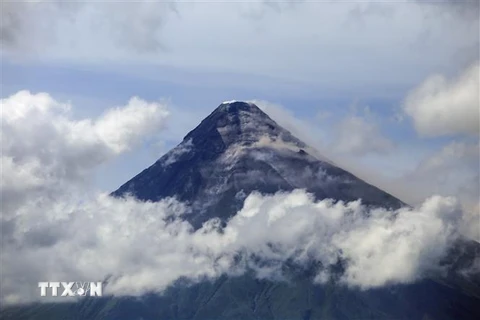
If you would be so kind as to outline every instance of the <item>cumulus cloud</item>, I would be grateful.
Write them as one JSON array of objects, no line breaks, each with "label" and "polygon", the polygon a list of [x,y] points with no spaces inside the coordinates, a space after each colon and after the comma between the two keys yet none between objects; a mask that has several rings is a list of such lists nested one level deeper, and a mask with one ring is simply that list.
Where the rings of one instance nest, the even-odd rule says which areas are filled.
[{"label": "cumulus cloud", "polygon": [[[138,201],[131,198],[117,199],[102,194],[81,204],[63,200],[38,199],[23,206],[14,219],[7,221],[13,226],[5,239],[1,253],[2,273],[2,300],[8,303],[38,300],[37,282],[76,279],[87,281],[102,281],[109,278],[105,293],[117,295],[138,295],[148,292],[161,292],[181,277],[196,281],[226,274],[235,275],[250,270],[255,271],[258,277],[281,280],[284,276],[281,266],[287,261],[303,267],[314,261],[321,264],[315,281],[322,282],[334,277],[345,285],[363,288],[377,287],[393,283],[408,283],[439,269],[439,263],[456,236],[456,223],[460,209],[453,198],[430,197],[421,207],[390,212],[381,209],[370,211],[359,202],[333,204],[330,200],[315,202],[311,196],[300,189],[291,193],[266,196],[254,193],[245,200],[244,207],[221,229],[219,221],[211,220],[195,231],[182,217],[188,208],[174,200],[168,199],[155,203]],[[341,260],[346,262],[344,274],[332,273],[331,268]]]},{"label": "cumulus cloud", "polygon": [[21,204],[32,194],[52,195],[64,188],[86,180],[94,168],[117,155],[122,153],[137,145],[145,135],[153,134],[161,130],[168,115],[168,111],[165,105],[147,102],[137,97],[131,98],[125,106],[110,109],[96,119],[73,120],[70,110],[71,105],[57,101],[46,93],[33,94],[28,91],[21,91],[1,100],[1,119],[2,125],[0,139],[2,146],[2,179],[0,187],[3,196],[2,209],[8,211]]},{"label": "cumulus cloud", "polygon": [[[416,208],[403,208],[396,211],[368,208],[357,201],[346,203],[329,200],[316,201],[313,196],[302,190],[266,196],[254,192],[247,197],[241,210],[224,225],[217,219],[208,220],[200,229],[194,229],[183,217],[192,209],[170,197],[159,202],[141,202],[130,197],[118,198],[92,193],[78,183],[80,176],[88,179],[91,168],[124,151],[162,124],[167,114],[164,106],[134,98],[124,107],[111,109],[97,119],[77,121],[69,118],[70,105],[59,103],[46,93],[36,94],[22,91],[2,101],[2,143],[4,147],[2,175],[2,197],[8,202],[15,195],[15,205],[1,204],[2,248],[0,255],[2,267],[2,302],[13,303],[39,300],[37,282],[42,281],[108,281],[104,293],[118,295],[138,295],[148,292],[161,292],[180,278],[197,281],[222,275],[237,275],[252,270],[257,277],[280,280],[286,279],[282,266],[287,262],[306,268],[315,264],[316,281],[322,283],[331,279],[345,285],[366,289],[395,283],[408,283],[434,272],[441,271],[440,261],[458,235],[458,227],[462,214],[459,204],[454,198],[432,197]],[[333,271],[340,261],[344,266],[343,272]]]},{"label": "cumulus cloud", "polygon": [[456,78],[448,80],[445,76],[438,74],[428,78],[408,95],[405,102],[404,107],[405,113],[411,117],[415,125],[416,130],[421,134],[427,136],[436,136],[458,134],[468,134],[478,136],[480,126],[479,122],[480,116],[479,87],[480,65],[477,61]]},{"label": "cumulus cloud", "polygon": [[461,141],[452,141],[431,154],[427,155],[415,168],[395,180],[398,185],[402,185],[407,188],[414,188],[414,192],[410,191],[409,196],[410,200],[414,203],[419,203],[426,197],[431,194],[437,194],[445,196],[454,196],[460,200],[463,206],[465,214],[461,225],[462,229],[462,233],[480,242],[480,212],[479,208],[480,200],[480,151],[478,142],[474,143]]}]

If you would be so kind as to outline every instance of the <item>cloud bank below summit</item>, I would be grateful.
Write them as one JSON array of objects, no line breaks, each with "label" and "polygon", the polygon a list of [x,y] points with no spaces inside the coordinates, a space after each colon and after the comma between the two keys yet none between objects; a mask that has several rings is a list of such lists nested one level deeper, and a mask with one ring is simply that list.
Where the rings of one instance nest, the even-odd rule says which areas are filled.
[{"label": "cloud bank below summit", "polygon": [[288,261],[304,268],[313,262],[322,263],[313,281],[323,283],[336,276],[329,271],[340,259],[346,262],[346,268],[339,281],[344,285],[366,289],[392,284],[413,282],[432,272],[442,271],[439,263],[457,236],[457,225],[461,212],[457,202],[450,198],[432,197],[417,209],[401,209],[395,212],[380,210],[369,211],[358,202],[334,204],[328,200],[316,202],[302,190],[267,197],[255,193],[246,198],[243,208],[221,229],[219,221],[211,220],[195,232],[190,224],[181,219],[187,208],[174,200],[168,199],[155,203],[137,201],[133,199],[115,199],[103,194],[77,205],[59,198],[54,201],[35,201],[24,205],[15,218],[1,221],[14,226],[6,236],[1,258],[3,268],[2,299],[6,304],[38,300],[37,281],[79,279],[86,281],[100,281],[111,275],[105,293],[117,295],[139,295],[149,292],[161,292],[181,277],[194,281],[217,277],[223,274],[238,275],[252,269],[258,277],[281,281],[284,277],[281,266]]},{"label": "cloud bank below summit", "polygon": [[144,135],[154,134],[165,125],[169,111],[167,106],[133,97],[126,106],[111,109],[96,119],[72,120],[67,105],[59,103],[46,94],[33,94],[23,91],[2,101],[2,125],[1,137],[4,148],[2,163],[11,163],[10,167],[3,167],[1,191],[8,205],[2,204],[1,218],[3,239],[0,260],[2,267],[2,301],[8,304],[38,300],[37,281],[62,281],[66,280],[99,281],[111,276],[106,293],[118,295],[138,295],[148,292],[160,292],[182,277],[195,281],[227,274],[240,274],[252,269],[257,277],[281,280],[283,276],[281,265],[288,260],[300,266],[310,265],[312,261],[320,262],[314,281],[321,283],[337,277],[329,269],[340,260],[346,262],[345,271],[338,280],[345,285],[364,289],[398,283],[409,283],[441,269],[439,262],[458,236],[463,214],[460,205],[454,198],[433,196],[414,208],[405,208],[392,212],[383,209],[369,210],[359,201],[333,204],[330,200],[316,201],[302,190],[268,196],[255,193],[248,196],[242,209],[221,229],[218,221],[212,220],[196,231],[181,218],[189,208],[170,198],[156,203],[140,202],[132,198],[118,199],[102,194],[88,192],[88,182],[95,167],[139,143]]}]

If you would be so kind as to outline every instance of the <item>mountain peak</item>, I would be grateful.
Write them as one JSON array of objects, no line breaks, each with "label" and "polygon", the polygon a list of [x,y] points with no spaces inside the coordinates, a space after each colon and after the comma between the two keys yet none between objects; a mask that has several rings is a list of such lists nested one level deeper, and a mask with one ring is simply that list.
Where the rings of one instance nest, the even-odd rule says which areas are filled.
[{"label": "mountain peak", "polygon": [[207,143],[210,147],[217,146],[218,150],[226,148],[233,144],[249,145],[258,141],[264,136],[272,140],[280,139],[291,142],[301,147],[305,146],[302,142],[292,136],[290,132],[281,127],[257,106],[254,103],[234,100],[232,101],[226,101],[221,104],[193,130],[185,136],[184,141],[189,141],[198,146],[206,147]]},{"label": "mountain peak", "polygon": [[254,103],[242,101],[234,100],[230,100],[232,101],[224,101],[213,111],[216,112],[237,113],[241,111],[246,112],[256,112],[261,111]]}]

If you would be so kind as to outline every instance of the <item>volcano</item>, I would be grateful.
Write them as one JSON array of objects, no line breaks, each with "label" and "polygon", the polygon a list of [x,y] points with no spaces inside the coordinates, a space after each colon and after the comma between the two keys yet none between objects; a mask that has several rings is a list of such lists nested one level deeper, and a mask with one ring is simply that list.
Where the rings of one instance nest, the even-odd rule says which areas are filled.
[{"label": "volcano", "polygon": [[[455,270],[471,264],[480,254],[479,244],[465,239],[457,244],[449,256],[451,267],[447,275],[427,278],[411,284],[393,285],[367,290],[354,289],[332,282],[321,284],[313,282],[310,268],[299,269],[287,263],[284,269],[290,280],[278,282],[267,279],[260,279],[249,273],[237,276],[225,276],[192,284],[181,279],[161,294],[148,294],[138,297],[116,297],[86,298],[74,303],[48,303],[6,308],[1,314],[2,319],[122,319],[128,320],[163,319],[167,320],[194,319],[279,319],[283,320],[338,319],[480,319],[480,278],[477,274],[468,279],[458,276]],[[253,103],[230,101],[221,104],[194,129],[185,136],[181,143],[111,194],[115,197],[131,195],[140,200],[157,201],[171,196],[187,204],[190,211],[184,217],[196,230],[213,217],[225,223],[241,209],[247,196],[255,191],[265,194],[305,189],[318,200],[349,201],[360,199],[365,206],[396,209],[405,206],[402,201],[344,170],[280,126]],[[340,273],[342,268],[341,262],[338,267]]]},{"label": "volcano", "polygon": [[192,209],[191,215],[186,219],[196,227],[212,218],[219,218],[225,221],[235,214],[242,206],[246,196],[253,191],[258,191],[263,194],[271,194],[281,191],[291,191],[295,189],[305,189],[319,199],[330,199],[348,201],[360,199],[365,205],[395,208],[404,205],[401,201],[387,193],[365,182],[337,166],[301,141],[279,125],[253,103],[231,101],[222,104],[217,108],[193,130],[187,134],[179,145],[167,153],[151,166],[120,187],[113,195],[118,196],[130,194],[141,200],[157,201],[166,197],[175,197],[184,202],[189,203]]}]

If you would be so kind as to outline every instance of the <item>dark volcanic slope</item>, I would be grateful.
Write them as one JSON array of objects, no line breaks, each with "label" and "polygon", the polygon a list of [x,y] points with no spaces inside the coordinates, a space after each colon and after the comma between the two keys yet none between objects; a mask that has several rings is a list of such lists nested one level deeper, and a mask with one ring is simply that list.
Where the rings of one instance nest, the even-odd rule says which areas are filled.
[{"label": "dark volcanic slope", "polygon": [[365,204],[376,206],[398,207],[402,205],[399,200],[379,189],[366,183],[353,175],[329,163],[327,159],[315,156],[316,152],[279,125],[252,103],[231,102],[222,104],[207,117],[192,131],[186,135],[182,142],[151,166],[123,185],[112,194],[119,196],[129,193],[142,200],[151,200],[156,201],[164,197],[173,196],[192,205],[193,211],[189,219],[197,227],[210,218],[219,217],[225,220],[235,214],[240,207],[246,195],[255,190],[265,193],[274,193],[281,190],[288,191],[298,188],[304,188],[316,195],[317,199],[330,198],[347,201],[361,198]]}]

